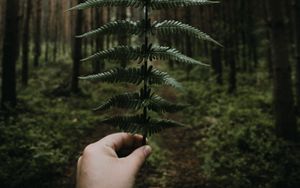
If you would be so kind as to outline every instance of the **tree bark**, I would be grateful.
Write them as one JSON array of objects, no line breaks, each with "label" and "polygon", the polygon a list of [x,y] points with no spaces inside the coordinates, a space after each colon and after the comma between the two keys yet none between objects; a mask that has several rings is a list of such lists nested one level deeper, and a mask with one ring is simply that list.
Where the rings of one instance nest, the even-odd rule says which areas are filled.
[{"label": "tree bark", "polygon": [[[192,57],[193,55],[192,46],[193,48],[191,38],[189,36],[185,36],[185,50],[186,54],[188,57]],[[189,8],[187,8],[185,14],[185,18],[184,18],[186,23],[190,22],[192,17],[192,10],[189,6]],[[186,65],[186,78],[187,80],[190,79],[190,73],[193,67],[192,65]]]},{"label": "tree bark", "polygon": [[[79,82],[78,78],[80,69],[80,61],[82,58],[82,39],[80,38],[75,38],[73,49],[73,70],[72,74],[71,91],[73,93],[79,93],[80,91],[79,86]],[[78,11],[76,14],[75,32],[75,36],[82,34],[83,15],[83,13],[82,11]],[[77,2],[78,4],[83,2],[83,0],[78,0]]]},{"label": "tree bark", "polygon": [[22,51],[22,85],[26,87],[28,84],[28,56],[30,45],[29,46],[30,37],[29,32],[30,34],[30,22],[31,14],[32,0],[27,0],[26,15],[24,26],[23,36]]},{"label": "tree bark", "polygon": [[35,47],[34,48],[34,66],[37,67],[39,66],[39,60],[41,53],[41,16],[42,6],[42,2],[41,0],[37,0],[36,3],[36,16],[35,20],[36,24],[35,26],[34,43]]},{"label": "tree bark", "polygon": [[284,6],[284,1],[280,0],[268,0],[268,6],[270,15],[271,31],[271,44],[274,76],[273,97],[275,121],[275,125],[277,134],[282,137],[287,139],[292,140],[296,139],[296,132],[297,128],[294,107],[294,103],[292,91],[291,70],[289,59],[289,46],[287,32],[287,25],[285,21]]},{"label": "tree bark", "polygon": [[[101,10],[96,10],[95,15],[96,20],[95,25],[98,25],[95,27],[99,27],[104,24],[103,15],[103,8],[99,9]],[[93,69],[94,73],[98,73],[105,68],[105,62],[103,60],[99,59],[97,59],[96,61],[95,59],[94,71]],[[96,51],[99,51],[103,50],[104,46],[104,37],[102,36],[97,36],[96,41]]]},{"label": "tree bark", "polygon": [[229,32],[227,40],[225,46],[225,50],[226,56],[225,60],[229,66],[229,80],[228,93],[232,94],[236,92],[237,87],[236,80],[236,73],[237,75],[236,66],[236,59],[235,42],[234,44],[235,38],[235,18],[234,14],[235,10],[235,6],[234,1],[230,1],[227,8],[228,22],[229,23],[227,27]]},{"label": "tree bark", "polygon": [[19,21],[18,17],[19,9],[19,0],[6,0],[6,7],[5,26],[3,50],[2,65],[2,93],[1,106],[4,111],[9,111],[10,108],[14,108],[17,104],[16,89],[16,62],[18,58],[19,50],[19,37],[18,33],[19,29]]},{"label": "tree bark", "polygon": [[[126,13],[126,7],[118,7],[117,10],[117,19],[120,20],[126,20],[127,16]],[[117,39],[118,41],[118,45],[120,46],[127,45],[127,36],[124,34],[119,34]],[[127,65],[127,60],[123,59],[119,62],[121,63],[121,67],[125,68]]]},{"label": "tree bark", "polygon": [[296,46],[296,92],[297,110],[297,114],[300,114],[300,4],[299,0],[296,0],[295,3],[295,15],[295,30]]},{"label": "tree bark", "polygon": [[214,70],[214,73],[216,77],[216,82],[218,85],[222,85],[223,83],[223,68],[222,64],[221,49],[218,47],[213,47],[212,50],[211,54],[212,58],[212,66]]}]

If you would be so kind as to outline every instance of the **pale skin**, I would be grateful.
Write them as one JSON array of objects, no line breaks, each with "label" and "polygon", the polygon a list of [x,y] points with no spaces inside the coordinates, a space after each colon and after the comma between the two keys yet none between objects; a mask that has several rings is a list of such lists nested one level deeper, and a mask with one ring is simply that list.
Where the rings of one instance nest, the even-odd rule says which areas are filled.
[{"label": "pale skin", "polygon": [[[125,133],[118,133],[109,135],[100,140],[99,141],[89,145],[85,148],[82,155],[79,159],[77,165],[77,175],[76,179],[77,183],[77,188],[132,188],[134,184],[136,175],[148,156],[151,154],[151,147],[147,145],[143,146],[142,145],[143,140],[141,135],[133,135]],[[117,153],[126,151],[125,157],[119,157]]]}]

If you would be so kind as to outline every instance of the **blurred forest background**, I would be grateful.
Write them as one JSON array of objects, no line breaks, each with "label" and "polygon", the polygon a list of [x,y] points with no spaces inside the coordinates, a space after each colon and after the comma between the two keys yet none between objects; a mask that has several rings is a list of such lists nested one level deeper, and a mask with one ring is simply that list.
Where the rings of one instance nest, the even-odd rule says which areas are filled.
[{"label": "blurred forest background", "polygon": [[[190,24],[209,34],[224,46],[223,48],[206,42],[196,43],[186,36],[166,37],[151,42],[166,45],[172,45],[184,53],[211,65],[210,69],[195,66],[184,66],[172,61],[155,63],[162,69],[166,71],[183,83],[187,92],[179,92],[167,87],[160,90],[160,94],[171,101],[187,103],[192,106],[175,115],[165,115],[187,124],[184,128],[171,129],[150,138],[149,142],[154,149],[154,153],[139,174],[136,187],[176,187],[180,188],[207,187],[262,187],[295,188],[300,186],[300,156],[299,141],[300,87],[300,0],[221,0],[219,4],[199,7],[179,8],[152,12],[152,20],[179,20]],[[74,37],[113,20],[124,19],[138,20],[141,16],[142,10],[131,8],[96,8],[83,11],[64,12],[69,8],[83,0],[0,0],[0,50],[1,72],[0,172],[0,188],[53,187],[74,187],[74,176],[77,159],[84,147],[89,143],[118,130],[99,123],[106,115],[101,113],[94,113],[90,110],[119,91],[129,89],[132,85],[120,84],[116,85],[79,81],[77,76],[100,72],[121,63],[125,67],[130,62],[115,62],[100,60],[92,62],[80,63],[80,59],[100,50],[110,48],[119,44],[139,44],[139,38],[118,37],[111,35],[82,40]],[[111,114],[122,112],[116,108]]]}]

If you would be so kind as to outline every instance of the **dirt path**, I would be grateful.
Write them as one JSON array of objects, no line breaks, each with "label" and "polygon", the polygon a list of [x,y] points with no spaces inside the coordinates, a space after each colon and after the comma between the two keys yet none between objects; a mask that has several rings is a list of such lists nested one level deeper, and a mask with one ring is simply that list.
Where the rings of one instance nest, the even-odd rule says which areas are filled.
[{"label": "dirt path", "polygon": [[195,133],[198,131],[187,128],[179,128],[177,129],[171,129],[161,133],[160,138],[160,144],[161,149],[166,149],[168,150],[165,162],[160,166],[154,167],[146,164],[142,170],[137,180],[137,187],[141,187],[162,188],[166,187],[171,188],[196,188],[205,187],[205,178],[201,174],[201,165],[192,144],[200,138]]},{"label": "dirt path", "polygon": [[[136,184],[135,188],[197,188],[204,187],[205,182],[205,178],[201,174],[201,165],[194,149],[193,145],[196,141],[200,139],[197,135],[197,130],[193,130],[189,128],[177,128],[164,131],[157,136],[158,140],[158,144],[161,150],[166,150],[165,155],[163,160],[159,166],[152,166],[150,163],[146,163],[141,170],[137,178]],[[96,141],[108,134],[115,132],[115,130],[110,128],[106,126],[98,126],[92,133],[90,137],[83,141],[83,146]],[[75,163],[70,170],[69,177],[74,175],[75,167],[74,169]]]}]

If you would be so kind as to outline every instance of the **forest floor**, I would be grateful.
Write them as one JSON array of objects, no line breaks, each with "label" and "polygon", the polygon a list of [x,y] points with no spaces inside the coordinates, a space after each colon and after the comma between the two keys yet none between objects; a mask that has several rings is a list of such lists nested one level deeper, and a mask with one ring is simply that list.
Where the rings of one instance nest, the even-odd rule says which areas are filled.
[{"label": "forest floor", "polygon": [[[197,134],[194,133],[198,131],[192,131],[188,128],[184,128],[169,129],[149,140],[150,145],[154,144],[153,149],[153,154],[155,159],[151,158],[144,165],[140,171],[137,178],[135,187],[140,188],[163,188],[167,187],[172,188],[195,188],[202,187],[206,183],[205,179],[201,174],[201,165],[197,156],[197,154],[194,150],[193,143],[200,139]],[[89,137],[83,140],[83,146],[96,141],[108,134],[115,132],[114,130],[110,129],[106,126],[98,126]],[[71,170],[75,171],[74,167],[77,164],[72,164]],[[157,151],[158,150],[163,150],[163,152]],[[73,171],[72,176],[75,174]]]},{"label": "forest floor", "polygon": [[[193,143],[199,139],[195,133],[187,128],[176,128],[178,129],[168,130],[162,133],[159,137],[159,144],[163,150],[167,150],[165,158],[166,160],[161,165],[154,167],[146,164],[140,173],[137,182],[137,187],[161,187],[184,188],[195,188],[202,187],[205,183],[205,178],[201,174],[201,165],[194,150]],[[147,182],[146,186],[144,182]]]},{"label": "forest floor", "polygon": [[[225,87],[215,86],[209,78],[208,72],[195,69],[192,80],[185,80],[185,72],[171,72],[183,85],[186,89],[184,94],[167,87],[158,90],[159,95],[172,102],[190,104],[190,107],[179,113],[163,116],[183,123],[187,126],[166,130],[149,138],[149,144],[153,147],[153,152],[140,171],[136,181],[136,188],[184,188],[203,187],[207,188],[232,187],[277,187],[274,185],[284,185],[287,181],[290,186],[276,186],[280,187],[299,187],[300,155],[294,144],[284,142],[275,136],[273,131],[272,110],[272,94],[264,74],[257,73],[257,77],[249,76],[245,73],[240,75],[239,91],[234,95],[228,95]],[[39,68],[32,76],[28,89],[19,88],[19,103],[20,113],[6,124],[0,124],[0,141],[7,144],[0,147],[0,161],[9,161],[0,164],[0,169],[8,169],[4,172],[0,171],[0,187],[42,187],[49,188],[56,187],[73,188],[75,183],[75,176],[77,160],[85,146],[119,130],[100,123],[105,117],[121,112],[116,109],[108,113],[92,113],[90,109],[96,106],[113,94],[135,89],[130,85],[95,84],[88,82],[80,81],[81,95],[65,95],[64,91],[68,86],[70,72],[60,70],[71,70],[70,64],[58,63]],[[87,73],[91,67],[86,66],[83,74]],[[13,153],[13,158],[9,157]]]}]

